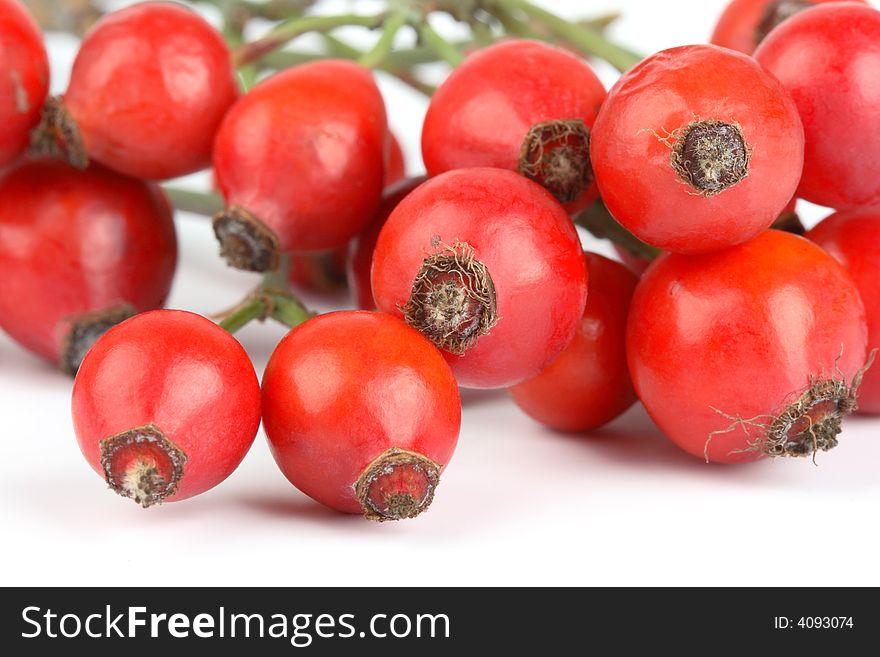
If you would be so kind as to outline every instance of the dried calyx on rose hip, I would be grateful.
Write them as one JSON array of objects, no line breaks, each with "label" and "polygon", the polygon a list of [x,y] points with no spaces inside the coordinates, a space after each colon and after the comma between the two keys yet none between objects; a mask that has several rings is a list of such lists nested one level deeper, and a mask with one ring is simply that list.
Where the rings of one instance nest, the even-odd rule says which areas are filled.
[{"label": "dried calyx on rose hip", "polygon": [[90,346],[105,330],[137,312],[161,307],[169,293],[176,265],[177,245],[171,209],[164,195],[157,185],[129,178],[95,164],[82,172],[58,160],[29,160],[0,173],[0,272],[0,326],[21,345],[73,375]]},{"label": "dried calyx on rose hip", "polygon": [[688,453],[708,461],[730,463],[749,461],[768,456],[807,456],[836,447],[843,420],[856,408],[858,390],[873,356],[866,353],[867,333],[865,309],[852,277],[833,258],[807,239],[771,229],[751,241],[726,250],[698,256],[663,254],[643,276],[637,288],[629,314],[627,344],[629,366],[636,392],[650,415],[667,437]]},{"label": "dried calyx on rose hip", "polygon": [[[732,0],[727,6],[716,24],[711,40],[713,44],[742,52],[750,55],[770,32],[785,21],[807,9],[829,2],[838,2],[842,0]],[[864,4],[867,0],[853,0]]]},{"label": "dried calyx on rose hip", "polygon": [[107,331],[86,355],[75,380],[72,403],[73,421],[79,446],[87,461],[114,491],[146,508],[164,502],[183,500],[206,491],[223,481],[240,463],[255,438],[260,423],[261,405],[259,382],[246,352],[230,334],[204,317],[184,311],[158,310],[136,316]]},{"label": "dried calyx on rose hip", "polygon": [[227,207],[214,217],[214,228],[224,258],[235,268],[256,271],[276,270],[281,252],[306,253],[341,248],[369,222],[378,207],[382,192],[386,153],[390,144],[384,102],[370,72],[351,62],[324,59],[279,72],[256,86],[233,106],[221,124],[214,147],[214,170]]},{"label": "dried calyx on rose hip", "polygon": [[34,145],[43,152],[62,155],[72,164],[83,169],[92,160],[125,174],[146,179],[168,179],[203,169],[209,165],[214,136],[220,121],[237,96],[236,80],[230,53],[221,35],[192,9],[173,3],[148,1],[106,15],[87,33],[74,62],[69,85],[63,97],[50,100],[44,109],[43,120],[33,136]]},{"label": "dried calyx on rose hip", "polygon": [[343,311],[318,316],[297,327],[282,340],[270,358],[263,379],[263,422],[272,452],[282,472],[299,490],[326,506],[347,513],[361,513],[371,520],[396,520],[415,517],[430,506],[441,472],[450,460],[458,439],[461,409],[457,383],[440,353],[424,338],[400,320],[379,312]]},{"label": "dried calyx on rose hip", "polygon": [[582,315],[587,293],[587,273],[578,235],[567,213],[545,189],[515,173],[504,169],[478,168],[453,170],[436,176],[410,193],[396,207],[381,230],[373,256],[372,273],[373,293],[379,309],[404,319],[436,345],[447,358],[461,386],[480,388],[509,387],[539,372],[570,342]]},{"label": "dried calyx on rose hip", "polygon": [[0,97],[0,167],[12,163],[27,147],[31,130],[39,122],[40,110],[46,98],[49,81],[49,63],[39,28],[20,0],[0,0],[0,42],[2,49],[0,60],[0,80],[4,81]]},{"label": "dried calyx on rose hip", "polygon": [[795,193],[803,164],[804,135],[796,107],[780,83],[749,57],[713,45],[674,47],[651,56],[623,75],[610,91],[594,125],[591,142],[592,162],[601,197],[611,214],[640,240],[663,250],[684,253],[704,253],[741,243],[768,229]]},{"label": "dried calyx on rose hip", "polygon": [[572,213],[587,206],[596,196],[589,154],[590,131],[605,96],[604,86],[586,62],[569,52],[545,43],[515,39],[491,45],[469,56],[440,87],[432,99],[423,125],[422,150],[428,173],[432,176],[452,169],[487,166],[514,170],[546,187]]}]

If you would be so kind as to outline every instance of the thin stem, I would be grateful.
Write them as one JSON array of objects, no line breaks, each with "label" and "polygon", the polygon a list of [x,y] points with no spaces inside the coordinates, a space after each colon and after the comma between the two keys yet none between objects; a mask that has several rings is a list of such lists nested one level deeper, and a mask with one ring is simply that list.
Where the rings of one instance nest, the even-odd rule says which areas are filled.
[{"label": "thin stem", "polygon": [[375,68],[384,62],[391,51],[398,32],[409,20],[409,12],[405,11],[395,11],[388,16],[383,23],[383,30],[381,35],[374,47],[359,58],[359,63],[366,68]]},{"label": "thin stem", "polygon": [[235,333],[251,321],[265,317],[266,312],[266,308],[264,300],[258,296],[254,295],[248,298],[220,321],[218,325],[222,328],[230,333]]},{"label": "thin stem", "polygon": [[650,260],[655,259],[663,251],[641,241],[615,220],[600,199],[592,205],[574,217],[574,222],[584,228],[594,236],[600,239],[607,239],[618,245],[634,256]]},{"label": "thin stem", "polygon": [[325,32],[341,26],[360,26],[372,29],[380,26],[384,19],[385,15],[381,13],[373,15],[365,15],[349,14],[329,16],[308,16],[296,19],[283,23],[263,38],[243,45],[235,51],[234,58],[238,67],[260,60],[267,54],[285,45],[297,37],[310,32]]},{"label": "thin stem", "polygon": [[[390,62],[380,64],[377,68],[394,76],[406,84],[429,97],[436,91],[436,87],[423,82],[417,78],[408,66],[396,65]],[[333,56],[357,60],[365,55],[362,51],[329,34],[324,34],[324,41]]]},{"label": "thin stem", "polygon": [[161,187],[174,208],[180,210],[208,216],[212,216],[223,209],[225,205],[222,198],[215,194],[191,191],[169,186]]},{"label": "thin stem", "polygon": [[627,49],[609,41],[599,32],[569,21],[555,14],[533,4],[527,0],[494,0],[496,8],[500,7],[508,10],[521,12],[530,18],[542,24],[555,35],[572,45],[585,54],[595,56],[606,61],[619,70],[625,71],[640,62],[643,57]]},{"label": "thin stem", "polygon": [[425,21],[419,28],[419,35],[422,42],[436,53],[440,58],[448,63],[453,67],[459,66],[464,58],[456,47],[450,42],[443,37]]}]

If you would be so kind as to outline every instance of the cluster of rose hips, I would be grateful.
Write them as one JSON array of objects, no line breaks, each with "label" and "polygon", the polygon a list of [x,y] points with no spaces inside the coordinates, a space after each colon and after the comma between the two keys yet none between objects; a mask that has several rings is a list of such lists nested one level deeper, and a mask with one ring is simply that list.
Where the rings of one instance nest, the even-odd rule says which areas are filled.
[{"label": "cluster of rose hips", "polygon": [[[84,38],[64,97],[47,100],[48,65],[39,32],[18,0],[0,0],[0,307],[0,326],[21,344],[76,375],[72,418],[83,455],[115,491],[145,506],[196,496],[221,482],[239,465],[263,423],[275,460],[294,486],[325,505],[378,520],[413,517],[426,508],[457,443],[461,414],[458,387],[507,389],[524,412],[553,429],[582,432],[604,425],[639,399],[664,433],[683,450],[708,461],[730,463],[772,456],[810,455],[835,447],[843,419],[856,409],[880,414],[880,374],[868,370],[880,330],[880,13],[861,3],[734,0],[717,27],[715,45],[681,46],[652,55],[625,73],[608,93],[586,62],[563,48],[524,39],[502,41],[470,54],[432,97],[421,140],[427,176],[402,180],[402,158],[387,126],[384,103],[370,71],[352,62],[322,59],[276,73],[239,97],[230,51],[218,33],[191,10],[169,3],[144,3],[108,15]],[[170,206],[156,182],[210,166],[226,205],[212,220],[222,255],[232,267],[269,274],[253,305],[297,325],[276,347],[260,384],[247,354],[227,329],[236,327],[182,311],[160,310],[172,282],[177,250]],[[299,305],[285,311],[287,279],[318,282],[344,263],[359,308],[310,318]],[[652,265],[624,251],[631,268],[583,250],[574,222],[605,207],[641,257],[663,251]],[[804,237],[783,230],[797,197],[839,210]]]}]

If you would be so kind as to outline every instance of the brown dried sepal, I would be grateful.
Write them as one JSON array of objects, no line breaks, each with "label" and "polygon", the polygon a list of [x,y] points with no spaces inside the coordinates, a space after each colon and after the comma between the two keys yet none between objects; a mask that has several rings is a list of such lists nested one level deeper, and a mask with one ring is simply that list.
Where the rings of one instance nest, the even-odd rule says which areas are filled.
[{"label": "brown dried sepal", "polygon": [[433,500],[434,494],[439,481],[441,466],[423,455],[392,446],[366,467],[355,483],[355,494],[362,507],[366,519],[379,522],[413,518],[427,509]]},{"label": "brown dried sepal", "polygon": [[[410,297],[402,309],[405,321],[423,334],[439,348],[456,355],[462,355],[493,327],[497,321],[496,297],[494,284],[485,264],[476,259],[474,249],[466,243],[457,242],[425,258],[412,286]],[[434,237],[433,244],[436,249],[441,245],[440,238]]]},{"label": "brown dried sepal", "polygon": [[518,170],[520,174],[540,184],[550,191],[561,203],[576,201],[593,180],[593,173],[589,153],[590,133],[582,119],[548,121],[536,124],[531,127],[522,143],[518,160]]},{"label": "brown dried sepal", "polygon": [[42,110],[40,122],[33,130],[31,134],[31,151],[38,155],[56,157],[64,160],[72,166],[81,170],[85,170],[90,162],[79,129],[64,105],[60,97],[49,97]]},{"label": "brown dried sepal", "polygon": [[135,315],[138,311],[126,302],[111,307],[82,314],[73,319],[70,323],[70,327],[61,344],[59,366],[61,371],[70,376],[75,376],[86,353],[97,340],[108,330],[117,324]]},{"label": "brown dried sepal", "polygon": [[261,272],[277,270],[280,264],[280,244],[275,232],[246,209],[236,206],[230,206],[213,216],[213,228],[220,245],[220,253],[230,266],[247,271]]},{"label": "brown dried sepal", "polygon": [[688,185],[697,196],[710,197],[729,189],[748,176],[752,150],[746,142],[739,124],[712,120],[697,120],[661,139],[665,143],[671,147],[670,164],[682,182]]}]

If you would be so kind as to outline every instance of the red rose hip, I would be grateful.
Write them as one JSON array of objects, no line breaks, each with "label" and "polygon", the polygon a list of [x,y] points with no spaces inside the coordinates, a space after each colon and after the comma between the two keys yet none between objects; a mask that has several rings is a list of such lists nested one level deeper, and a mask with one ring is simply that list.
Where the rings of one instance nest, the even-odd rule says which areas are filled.
[{"label": "red rose hip", "polygon": [[514,401],[526,414],[545,425],[561,431],[585,431],[599,427],[613,420],[633,404],[636,399],[627,367],[625,340],[628,309],[639,278],[622,264],[592,253],[585,253],[589,282],[587,302],[579,327],[572,341],[550,364],[534,377],[509,389]]},{"label": "red rose hip", "polygon": [[24,151],[28,144],[31,130],[38,122],[48,89],[49,79],[49,68],[47,56],[39,28],[20,0],[0,0],[0,168],[12,162]]},{"label": "red rose hip", "polygon": [[[858,289],[865,306],[869,337],[868,344],[869,350],[880,348],[880,208],[865,209],[839,212],[826,218],[806,234],[807,238],[815,242],[840,262],[851,275]],[[880,372],[875,367],[867,371],[858,393],[858,410],[871,414],[880,414]]]},{"label": "red rose hip", "polygon": [[381,313],[346,311],[321,315],[295,328],[281,341],[270,359],[263,378],[263,421],[272,452],[282,472],[298,489],[326,506],[346,513],[363,513],[368,519],[381,521],[415,517],[431,503],[441,470],[448,464],[456,444],[460,425],[460,401],[455,379],[441,355],[426,339],[397,319]]},{"label": "red rose hip", "polygon": [[714,46],[700,45],[675,48],[655,54],[624,74],[610,92],[594,125],[591,142],[592,163],[601,196],[611,214],[642,241],[664,250],[685,253],[704,253],[744,242],[768,228],[793,196],[803,165],[803,132],[794,103],[779,83],[748,56]]},{"label": "red rose hip", "polygon": [[627,348],[630,371],[639,399],[664,433],[684,451],[709,461],[730,463],[753,460],[766,456],[805,456],[836,447],[842,422],[853,410],[866,362],[867,331],[864,307],[851,277],[833,258],[807,239],[772,229],[750,241],[727,250],[699,256],[662,255],[642,277],[633,299],[628,323]]},{"label": "red rose hip", "polygon": [[158,186],[129,178],[95,165],[81,172],[61,161],[28,161],[0,175],[0,297],[0,326],[27,349],[60,366],[66,373],[74,374],[85,352],[104,330],[137,312],[161,307],[168,295],[176,266],[177,246],[170,206]]},{"label": "red rose hip", "polygon": [[801,13],[787,21],[765,39],[754,55],[758,62],[779,79],[794,100],[803,123],[806,141],[803,175],[798,188],[798,196],[817,204],[843,209],[880,204],[880,52],[880,13],[870,7],[847,3],[830,3]]},{"label": "red rose hip", "polygon": [[331,250],[343,246],[367,224],[379,205],[383,184],[387,126],[383,100],[370,72],[350,62],[325,60],[288,69],[264,81],[240,99],[224,119],[214,147],[214,171],[228,207],[214,218],[214,227],[223,255],[233,267],[261,272],[277,268],[280,252],[311,252]]},{"label": "red rose hip", "polygon": [[425,118],[422,135],[422,153],[430,176],[454,169],[474,167],[494,167],[514,170],[543,185],[562,203],[572,203],[571,210],[583,208],[596,197],[589,157],[590,131],[605,96],[604,86],[586,62],[569,52],[541,42],[517,39],[497,43],[472,54],[444,82],[433,97]]},{"label": "red rose hip", "polygon": [[48,148],[63,151],[70,162],[81,167],[92,159],[122,173],[144,179],[168,179],[209,167],[214,136],[221,120],[237,96],[236,80],[229,51],[220,34],[195,12],[181,5],[163,2],[145,2],[105,15],[86,35],[74,63],[69,84],[63,99],[50,101],[44,113],[41,142]]},{"label": "red rose hip", "polygon": [[81,451],[94,470],[103,477],[114,491],[133,500],[145,508],[161,502],[179,501],[202,493],[222,482],[238,466],[255,438],[260,423],[261,403],[259,383],[251,363],[243,348],[231,335],[206,318],[185,311],[161,310],[138,315],[109,330],[85,356],[74,385],[72,407],[74,426]]},{"label": "red rose hip", "polygon": [[373,255],[372,274],[373,292],[379,309],[405,319],[443,351],[461,386],[477,388],[509,387],[539,372],[571,341],[582,315],[587,293],[587,272],[578,236],[568,215],[546,189],[513,172],[501,169],[479,168],[454,170],[427,181],[401,201],[382,228]]}]

